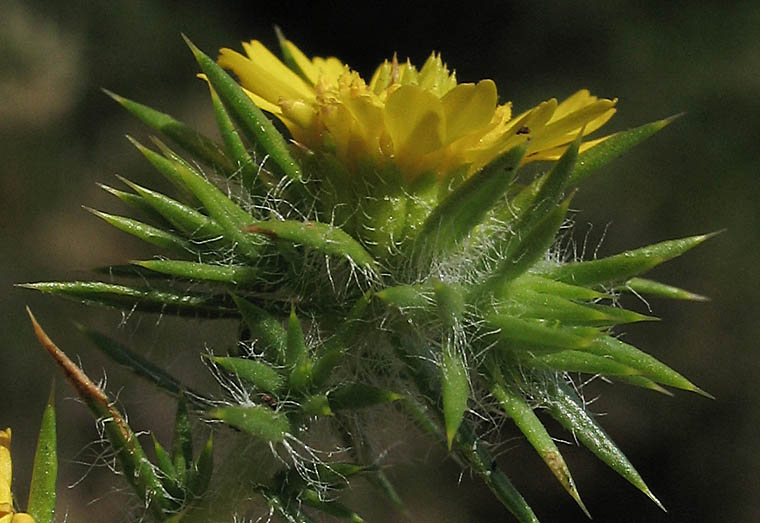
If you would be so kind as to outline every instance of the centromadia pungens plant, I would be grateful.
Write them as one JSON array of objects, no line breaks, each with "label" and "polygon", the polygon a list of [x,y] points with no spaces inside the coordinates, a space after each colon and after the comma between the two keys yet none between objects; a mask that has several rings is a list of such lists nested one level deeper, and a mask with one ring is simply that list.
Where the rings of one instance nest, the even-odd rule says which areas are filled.
[{"label": "centromadia pungens plant", "polygon": [[[92,210],[96,217],[161,249],[155,258],[106,268],[107,280],[26,284],[29,288],[116,309],[202,318],[234,318],[240,322],[239,339],[233,349],[202,355],[223,391],[193,391],[163,369],[101,333],[82,327],[84,334],[116,361],[180,399],[171,453],[154,440],[156,464],[150,462],[131,428],[106,397],[53,343],[35,321],[35,331],[102,423],[125,477],[155,520],[228,520],[245,514],[255,493],[284,521],[309,521],[313,512],[358,521],[362,518],[337,499],[358,477],[370,480],[399,508],[403,502],[376,461],[366,414],[374,409],[398,410],[449,451],[463,468],[476,474],[520,522],[536,522],[537,517],[489,452],[494,423],[514,423],[581,509],[586,512],[567,465],[540,418],[548,414],[606,464],[660,505],[638,473],[588,410],[570,374],[584,373],[662,392],[666,386],[702,393],[694,384],[659,361],[615,337],[616,325],[653,319],[621,307],[616,298],[625,291],[692,301],[700,296],[639,276],[703,242],[709,234],[668,241],[601,259],[566,259],[560,246],[574,189],[597,169],[669,124],[670,118],[593,140],[583,140],[612,117],[617,100],[599,99],[583,89],[562,102],[552,99],[515,116],[510,103],[499,105],[495,82],[459,83],[436,53],[419,69],[395,58],[380,65],[368,83],[336,58],[309,58],[280,34],[281,59],[256,41],[243,44],[246,55],[224,48],[217,63],[188,41],[209,88],[222,143],[204,137],[170,116],[109,92],[117,102],[186,152],[184,157],[156,137],[151,148],[131,140],[148,162],[177,188],[170,197],[120,177],[128,190],[102,187],[142,215],[140,220]],[[199,454],[192,449],[191,419],[212,422],[241,441],[241,450],[257,442],[266,452],[242,452],[212,474],[212,439]],[[534,177],[520,168],[533,161],[546,168]],[[272,115],[288,129],[286,139],[262,110]]]}]

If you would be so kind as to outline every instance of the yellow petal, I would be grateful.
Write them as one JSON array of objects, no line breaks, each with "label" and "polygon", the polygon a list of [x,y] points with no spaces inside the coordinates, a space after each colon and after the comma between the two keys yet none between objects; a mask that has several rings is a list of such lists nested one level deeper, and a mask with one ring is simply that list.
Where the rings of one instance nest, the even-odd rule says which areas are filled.
[{"label": "yellow petal", "polygon": [[348,69],[341,61],[336,58],[332,57],[325,58],[315,57],[313,61],[315,67],[319,72],[320,77],[329,83],[337,83],[338,80]]},{"label": "yellow petal", "polygon": [[597,97],[591,95],[587,89],[581,89],[563,101],[559,104],[555,113],[554,119],[559,119],[597,100]]},{"label": "yellow petal", "polygon": [[386,59],[375,71],[369,83],[369,88],[373,93],[378,94],[389,86],[392,80],[392,64]]},{"label": "yellow petal", "polygon": [[[11,523],[35,523],[34,518],[30,515],[26,513],[17,513],[13,515]],[[1,519],[0,523],[3,523]]]},{"label": "yellow petal", "polygon": [[319,78],[319,70],[307,56],[296,46],[290,40],[285,40],[284,45],[293,58],[296,64],[308,79],[312,85],[316,84]]},{"label": "yellow petal", "polygon": [[[304,81],[267,51],[271,59],[267,59],[263,53],[256,54],[255,50],[258,46],[254,47],[248,46],[257,58],[255,60],[249,59],[237,52],[230,49],[222,49],[218,60],[219,66],[232,70],[238,77],[242,86],[271,103],[276,104],[281,98],[313,100],[315,96],[313,90]],[[280,66],[268,69],[264,64],[274,61]]]},{"label": "yellow petal", "polygon": [[463,136],[480,130],[492,121],[496,107],[498,97],[495,83],[490,80],[483,80],[477,84],[468,83],[459,85],[447,92],[441,100],[446,118],[446,142],[450,143]]},{"label": "yellow petal", "polygon": [[431,93],[411,85],[406,85],[400,87],[390,95],[386,103],[385,112],[385,124],[393,143],[395,156],[400,162],[404,158],[419,157],[441,147],[443,143],[445,115],[441,101]]},{"label": "yellow petal", "polygon": [[11,429],[9,428],[4,430],[0,430],[0,505],[7,504],[10,506],[12,502],[11,493],[12,471],[12,464],[10,452],[11,438]]}]

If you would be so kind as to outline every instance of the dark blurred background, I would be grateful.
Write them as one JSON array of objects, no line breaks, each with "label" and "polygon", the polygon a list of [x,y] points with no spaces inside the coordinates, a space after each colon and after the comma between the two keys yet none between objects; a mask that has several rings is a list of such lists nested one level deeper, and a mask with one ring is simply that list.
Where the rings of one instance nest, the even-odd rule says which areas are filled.
[{"label": "dark blurred background", "polygon": [[[601,2],[464,2],[442,9],[437,3],[275,2],[39,1],[1,0],[0,9],[0,333],[0,427],[13,426],[16,491],[24,502],[39,421],[55,368],[37,344],[23,310],[28,303],[53,338],[95,378],[108,376],[108,392],[118,396],[136,430],[151,428],[167,444],[174,404],[103,359],[76,331],[75,320],[111,333],[192,382],[203,381],[197,351],[231,342],[229,325],[122,315],[79,306],[14,287],[17,282],[84,278],[89,267],[152,256],[150,250],[80,209],[80,204],[120,212],[119,204],[96,187],[96,182],[118,185],[114,172],[151,186],[154,176],[123,135],[144,138],[150,133],[100,91],[102,86],[170,113],[203,130],[214,132],[206,87],[194,77],[197,68],[179,33],[185,33],[211,56],[222,46],[239,47],[239,40],[257,38],[273,46],[275,23],[309,55],[336,55],[368,77],[377,63],[396,52],[420,65],[432,50],[438,50],[463,82],[494,78],[503,101],[512,100],[518,112],[550,97],[564,98],[583,86],[603,97],[619,97],[619,112],[605,129],[621,130],[683,111],[687,114],[586,184],[575,199],[577,235],[604,255],[666,239],[724,229],[724,233],[657,271],[652,276],[711,297],[708,303],[649,302],[663,322],[628,328],[626,338],[668,363],[718,398],[714,401],[680,391],[671,398],[642,390],[593,382],[587,390],[605,426],[669,510],[667,515],[579,447],[563,446],[582,495],[596,522],[760,522],[760,427],[758,267],[760,206],[760,2]],[[56,383],[60,442],[59,521],[125,521],[124,508],[135,504],[118,478],[98,463],[97,433],[87,411],[60,377]],[[415,521],[466,522],[512,521],[481,484],[458,470],[443,454],[417,441],[387,458]],[[515,438],[503,450],[501,462],[543,521],[586,521],[523,439]],[[369,490],[352,498],[370,521],[399,521],[401,517],[381,508]],[[503,437],[515,436],[508,424]]]}]

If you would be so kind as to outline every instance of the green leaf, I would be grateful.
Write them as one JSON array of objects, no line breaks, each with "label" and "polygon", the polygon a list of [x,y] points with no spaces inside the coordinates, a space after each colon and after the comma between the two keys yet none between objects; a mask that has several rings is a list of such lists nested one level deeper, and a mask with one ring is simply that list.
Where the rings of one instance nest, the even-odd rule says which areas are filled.
[{"label": "green leaf", "polygon": [[210,434],[206,443],[193,467],[190,471],[187,485],[189,493],[196,498],[201,498],[208,488],[213,470],[213,434]]},{"label": "green leaf", "polygon": [[429,251],[429,255],[447,252],[459,244],[469,235],[473,228],[482,223],[488,213],[503,197],[516,175],[518,166],[525,153],[525,146],[518,146],[496,158],[488,165],[470,177],[433,209],[423,225],[421,231],[416,239],[418,250]]},{"label": "green leaf", "polygon": [[58,467],[54,383],[50,391],[48,402],[43,414],[34,461],[34,465],[30,487],[27,512],[33,517],[36,523],[54,523],[55,517],[56,483]]},{"label": "green leaf", "polygon": [[712,398],[709,394],[702,390],[680,374],[648,354],[611,336],[604,336],[598,338],[586,348],[587,351],[605,358],[609,358],[635,369],[646,377],[658,383],[680,389],[694,392]]},{"label": "green leaf", "polygon": [[523,351],[515,350],[514,356],[518,363],[527,367],[556,370],[563,372],[578,372],[597,375],[612,376],[621,375],[625,376],[638,374],[637,370],[611,359],[584,351],[566,350],[551,352]]},{"label": "green leaf", "polygon": [[507,250],[503,259],[493,273],[479,286],[475,288],[475,296],[482,295],[486,293],[503,293],[502,287],[524,273],[538,261],[545,256],[547,251],[554,241],[557,232],[563,223],[569,207],[571,196],[547,215],[523,236],[514,237]]},{"label": "green leaf", "polygon": [[331,410],[336,411],[347,409],[360,409],[396,401],[405,397],[397,393],[361,383],[347,383],[338,386],[329,392],[328,397],[329,403]]},{"label": "green leaf", "polygon": [[159,469],[166,478],[161,478],[164,485],[173,495],[175,491],[179,491],[179,484],[177,474],[172,461],[171,457],[167,451],[153,435],[154,450],[155,450],[157,465]]},{"label": "green leaf", "polygon": [[102,219],[111,225],[146,242],[162,248],[186,255],[193,252],[193,247],[184,239],[174,234],[130,218],[109,214],[86,207],[83,208]]},{"label": "green leaf", "polygon": [[632,277],[647,271],[664,262],[681,255],[718,233],[712,233],[658,243],[652,245],[605,258],[589,261],[570,263],[546,269],[541,272],[543,276],[567,283],[586,286],[613,283],[627,280]]},{"label": "green leaf", "polygon": [[680,116],[676,115],[665,119],[649,123],[611,136],[599,144],[586,151],[580,155],[568,182],[571,186],[577,184],[590,175],[599,168],[617,158],[628,150],[651,136]]},{"label": "green leaf", "polygon": [[450,329],[455,328],[460,322],[465,310],[465,297],[463,289],[458,286],[435,280],[433,284],[437,309],[442,322],[445,328]]},{"label": "green leaf", "polygon": [[451,450],[453,440],[463,419],[470,393],[467,370],[459,354],[451,346],[443,349],[441,369],[441,391],[448,449]]},{"label": "green leaf", "polygon": [[632,278],[623,284],[615,288],[615,290],[632,292],[638,294],[647,294],[662,298],[682,300],[699,301],[708,301],[709,298],[695,293],[672,286],[651,280],[642,278]]},{"label": "green leaf", "polygon": [[116,197],[124,203],[133,208],[141,212],[153,222],[163,227],[169,225],[169,224],[162,215],[157,212],[147,201],[138,194],[130,193],[125,191],[119,190],[99,182],[97,185],[103,190]]},{"label": "green leaf", "polygon": [[495,294],[496,297],[505,299],[526,292],[533,292],[545,295],[551,295],[570,300],[585,301],[597,300],[606,297],[605,294],[589,288],[569,284],[542,277],[531,273],[525,273],[511,282],[508,286],[504,287],[501,294]]},{"label": "green leaf", "polygon": [[322,394],[306,397],[301,403],[301,411],[308,416],[330,416],[334,415],[331,409],[327,395]]},{"label": "green leaf", "polygon": [[287,332],[279,320],[263,309],[252,303],[242,298],[232,295],[232,297],[253,337],[257,339],[262,345],[261,349],[269,360],[282,365],[286,360],[287,344]]},{"label": "green leaf", "polygon": [[664,510],[663,506],[652,493],[634,467],[583,405],[582,401],[566,384],[557,384],[549,388],[549,413],[579,441],[608,466],[645,494],[659,507]]},{"label": "green leaf", "polygon": [[297,498],[306,505],[325,513],[340,519],[345,519],[354,522],[360,523],[364,521],[359,515],[344,505],[334,500],[323,500],[317,492],[311,489],[303,489],[298,493]]},{"label": "green leaf", "polygon": [[375,293],[375,296],[384,302],[400,309],[410,308],[425,309],[429,308],[434,302],[434,295],[429,291],[433,290],[424,285],[397,285],[399,286],[387,287]]},{"label": "green leaf", "polygon": [[[260,176],[264,177],[266,170],[259,170],[240,136],[230,116],[210,82],[208,85],[216,118],[217,123],[223,142],[230,157],[234,161],[236,168],[233,174],[241,176],[242,184],[248,191],[252,191],[257,185]],[[271,184],[271,180],[267,180]]]},{"label": "green leaf", "polygon": [[172,458],[175,470],[180,483],[185,483],[187,471],[191,468],[193,461],[193,451],[192,436],[189,416],[186,403],[184,398],[184,394],[180,394],[178,400],[172,444]]},{"label": "green leaf", "polygon": [[184,279],[217,282],[236,286],[249,285],[259,280],[260,271],[256,268],[243,265],[214,265],[195,262],[176,260],[143,260],[141,261],[131,261],[131,263],[156,272]]},{"label": "green leaf", "polygon": [[291,311],[288,322],[287,337],[287,346],[285,363],[289,366],[294,366],[307,356],[307,348],[302,328],[295,311],[295,306],[292,302],[291,307]]},{"label": "green leaf", "polygon": [[40,326],[29,309],[27,308],[35,333],[40,343],[59,366],[69,382],[90,409],[95,417],[105,421],[102,425],[106,437],[109,441],[124,476],[157,519],[162,520],[174,509],[174,504],[146,456],[136,436],[123,417],[113,406],[106,394],[86,376],[78,366],[70,360],[62,350],[57,347]]},{"label": "green leaf", "polygon": [[150,190],[132,182],[125,178],[117,175],[120,180],[138,193],[142,200],[146,203],[157,213],[185,236],[193,240],[206,240],[221,237],[223,233],[223,229],[209,217],[178,201],[155,191]]},{"label": "green leaf", "polygon": [[232,114],[250,140],[261,145],[275,163],[287,177],[294,181],[300,182],[302,174],[299,166],[289,152],[286,141],[270,121],[245,93],[233,78],[229,75],[210,58],[197,48],[188,38],[183,35],[196,60],[205,74],[209,83],[213,86],[219,97]]},{"label": "green leaf", "polygon": [[188,396],[195,405],[205,405],[210,401],[198,393],[186,388],[179,380],[161,368],[134,351],[99,332],[76,323],[77,328],[100,350],[113,361],[130,369],[134,374],[143,378],[163,389],[173,394],[179,394],[181,390],[186,390]]},{"label": "green leaf", "polygon": [[248,407],[236,406],[229,406],[211,410],[208,414],[208,418],[220,420],[231,426],[248,433],[266,442],[278,443],[283,441],[286,435],[291,429],[289,421],[285,415],[263,406],[252,406]]},{"label": "green leaf", "polygon": [[218,168],[226,172],[234,172],[234,167],[223,151],[216,143],[169,115],[115,94],[105,89],[105,93],[149,126],[173,140],[179,145],[208,165]]},{"label": "green leaf", "polygon": [[552,325],[539,320],[518,318],[508,315],[492,315],[487,317],[486,321],[490,328],[497,329],[497,337],[507,342],[506,347],[513,348],[515,342],[528,344],[538,347],[544,346],[562,349],[570,349],[581,350],[590,346],[596,338],[601,335],[601,330],[591,327],[570,327],[559,325]]},{"label": "green leaf", "polygon": [[144,288],[143,289],[108,283],[75,281],[73,282],[43,282],[23,284],[17,286],[57,295],[87,304],[111,307],[131,312],[138,311],[196,317],[234,317],[240,315],[235,309],[231,308],[223,296],[201,295],[186,293],[181,294]]},{"label": "green leaf", "polygon": [[558,448],[544,426],[522,396],[514,392],[510,387],[494,382],[491,387],[491,392],[509,417],[511,417],[517,426],[567,492],[576,502],[587,516],[591,517],[581,499],[569,470]]},{"label": "green leaf", "polygon": [[191,200],[195,203],[192,194],[186,186],[176,167],[176,163],[146,147],[132,137],[127,136],[127,138],[149,162],[162,175],[181,192],[184,197]]},{"label": "green leaf", "polygon": [[232,357],[224,357],[208,356],[209,359],[227,371],[252,385],[257,389],[268,393],[275,394],[281,391],[284,385],[284,379],[280,373],[265,362],[251,359]]},{"label": "green leaf", "polygon": [[363,269],[373,271],[375,266],[375,262],[369,253],[352,237],[337,226],[319,222],[307,221],[303,222],[290,220],[272,220],[268,221],[258,221],[249,225],[247,231],[273,239],[287,240],[296,244],[300,244],[326,254],[348,259]]}]

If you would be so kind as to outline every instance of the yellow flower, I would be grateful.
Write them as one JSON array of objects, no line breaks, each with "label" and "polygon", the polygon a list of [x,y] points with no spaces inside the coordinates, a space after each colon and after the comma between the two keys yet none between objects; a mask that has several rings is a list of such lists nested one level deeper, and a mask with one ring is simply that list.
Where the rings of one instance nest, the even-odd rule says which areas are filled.
[{"label": "yellow flower", "polygon": [[[433,172],[442,178],[464,167],[470,175],[513,146],[528,142],[524,162],[557,159],[582,129],[584,136],[596,130],[614,114],[616,100],[599,99],[582,89],[560,103],[553,98],[517,116],[512,116],[511,103],[499,105],[496,86],[492,80],[457,84],[455,72],[450,72],[438,54],[433,53],[419,70],[408,61],[400,64],[395,56],[378,67],[368,84],[354,71],[335,58],[307,58],[290,40],[283,43],[292,58],[293,68],[289,68],[257,40],[242,44],[247,57],[226,47],[220,51],[219,64],[235,73],[246,92],[260,108],[273,114],[285,124],[295,141],[312,150],[332,152],[343,162],[352,167],[369,158],[382,163],[392,161],[409,180],[422,173]],[[583,143],[581,150],[590,148],[601,140]]]},{"label": "yellow flower", "polygon": [[12,495],[12,464],[10,452],[11,436],[11,428],[4,430],[0,430],[0,523],[34,523],[34,519],[29,514],[23,513],[16,513],[13,508]]}]

